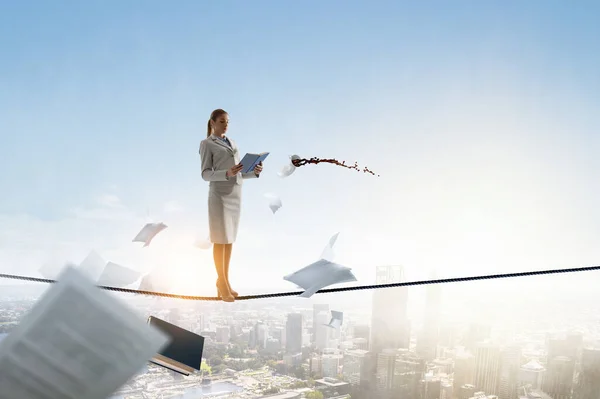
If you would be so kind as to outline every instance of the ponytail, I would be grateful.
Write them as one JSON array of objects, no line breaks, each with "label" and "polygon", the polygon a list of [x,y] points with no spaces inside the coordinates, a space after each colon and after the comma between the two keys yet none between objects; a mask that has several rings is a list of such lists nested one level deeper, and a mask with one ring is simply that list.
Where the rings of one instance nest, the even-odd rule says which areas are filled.
[{"label": "ponytail", "polygon": [[216,123],[218,116],[219,118],[222,114],[223,115],[228,113],[222,109],[216,109],[211,113],[207,126],[207,138],[211,136],[213,129],[211,125],[211,121],[215,121]]}]

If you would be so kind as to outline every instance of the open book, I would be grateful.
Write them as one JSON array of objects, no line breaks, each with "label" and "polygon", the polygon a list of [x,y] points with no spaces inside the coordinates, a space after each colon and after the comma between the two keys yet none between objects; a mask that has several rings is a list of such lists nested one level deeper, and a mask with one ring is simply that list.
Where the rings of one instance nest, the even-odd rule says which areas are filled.
[{"label": "open book", "polygon": [[187,376],[196,370],[200,370],[202,358],[204,342],[204,337],[152,316],[148,317],[148,324],[155,327],[171,338],[170,344],[166,346],[151,359],[151,362]]},{"label": "open book", "polygon": [[268,156],[270,152],[264,152],[259,154],[247,153],[240,162],[243,166],[242,173],[248,173],[252,171],[256,165],[265,160]]}]

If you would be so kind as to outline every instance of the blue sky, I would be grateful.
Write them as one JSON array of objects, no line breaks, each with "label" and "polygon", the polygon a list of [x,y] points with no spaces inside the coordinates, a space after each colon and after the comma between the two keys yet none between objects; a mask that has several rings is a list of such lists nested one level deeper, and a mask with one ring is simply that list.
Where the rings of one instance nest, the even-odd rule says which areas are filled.
[{"label": "blue sky", "polygon": [[[0,212],[6,230],[0,243],[4,271],[34,274],[38,263],[65,257],[79,261],[93,247],[112,259],[144,268],[176,262],[184,273],[199,264],[210,274],[210,255],[182,249],[206,228],[206,183],[201,180],[198,150],[211,109],[222,107],[230,112],[232,136],[244,152],[271,151],[262,179],[245,184],[243,218],[233,263],[239,283],[251,290],[259,273],[271,276],[260,281],[273,289],[292,288],[278,276],[318,256],[330,235],[340,230],[339,260],[351,263],[361,281],[373,280],[375,264],[401,263],[417,272],[436,266],[443,275],[524,268],[571,266],[597,262],[599,180],[600,28],[597,23],[600,7],[592,2],[527,1],[479,2],[282,2],[268,1],[176,2],[3,2],[0,6]],[[328,165],[302,167],[286,180],[275,175],[293,152],[302,156],[334,157],[366,166],[382,175],[380,179]],[[155,252],[142,252],[128,242],[150,209],[151,216],[171,226],[157,239]],[[285,206],[272,216],[262,193],[278,192]]]}]

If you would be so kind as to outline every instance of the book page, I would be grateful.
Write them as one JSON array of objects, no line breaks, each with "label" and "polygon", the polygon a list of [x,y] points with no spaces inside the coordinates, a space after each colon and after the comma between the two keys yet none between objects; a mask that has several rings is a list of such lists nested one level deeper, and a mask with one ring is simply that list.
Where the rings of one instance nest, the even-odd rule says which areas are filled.
[{"label": "book page", "polygon": [[169,338],[157,329],[147,325],[143,319],[110,294],[99,289],[78,271],[69,267],[59,278],[58,282],[50,288],[14,331],[0,343],[0,399],[104,399],[128,381],[148,360],[168,343]]}]

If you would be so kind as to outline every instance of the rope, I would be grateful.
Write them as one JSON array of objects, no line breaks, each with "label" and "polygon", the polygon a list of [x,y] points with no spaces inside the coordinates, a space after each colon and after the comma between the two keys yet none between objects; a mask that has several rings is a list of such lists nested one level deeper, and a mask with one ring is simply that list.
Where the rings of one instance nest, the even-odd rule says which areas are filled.
[{"label": "rope", "polygon": [[[545,275],[571,273],[593,271],[600,271],[600,266],[589,266],[576,268],[543,270],[511,273],[460,277],[441,279],[369,285],[355,286],[335,288],[321,289],[316,293],[332,293],[352,291],[401,287],[406,286],[416,286],[434,284],[452,283],[472,281],[487,280]],[[97,286],[102,289],[110,291],[178,299],[200,301],[218,301],[222,298],[216,297],[189,296],[159,292],[137,290],[107,286]],[[304,291],[291,291],[287,292],[272,293],[242,296],[237,297],[236,300],[244,300],[261,299],[294,296],[301,294]],[[56,280],[6,274],[0,274],[0,278],[20,280],[51,284],[56,282]]]}]

